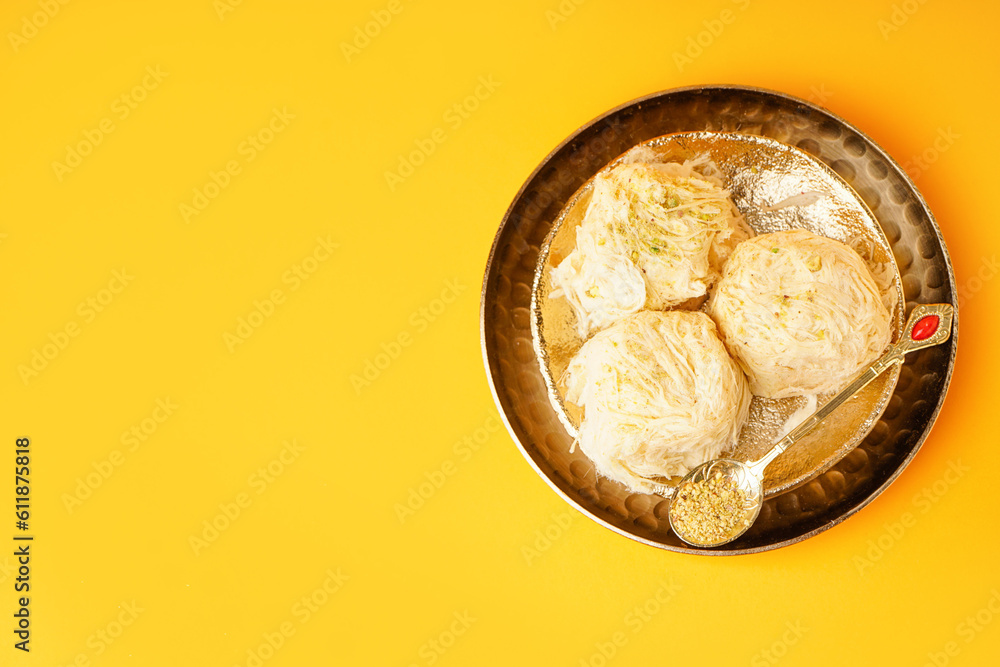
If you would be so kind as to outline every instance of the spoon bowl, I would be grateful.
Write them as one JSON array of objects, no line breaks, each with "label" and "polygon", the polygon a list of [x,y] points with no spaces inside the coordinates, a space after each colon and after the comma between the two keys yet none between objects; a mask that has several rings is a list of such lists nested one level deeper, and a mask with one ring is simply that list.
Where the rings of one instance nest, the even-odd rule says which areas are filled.
[{"label": "spoon bowl", "polygon": [[[746,532],[756,519],[762,507],[764,493],[762,476],[754,474],[753,469],[746,463],[732,459],[714,459],[698,466],[688,473],[677,486],[672,499],[669,514],[670,525],[677,535],[690,544],[701,546],[716,546],[730,542]],[[711,508],[706,506],[704,494],[720,496]]]},{"label": "spoon bowl", "polygon": [[670,525],[679,538],[692,546],[713,547],[731,542],[748,530],[759,514],[763,501],[763,473],[769,464],[885,370],[895,364],[902,364],[906,353],[945,342],[950,336],[954,311],[950,304],[917,305],[911,313],[899,341],[820,408],[780,440],[761,458],[747,463],[731,459],[711,460],[695,468],[684,477],[673,492],[668,509]]}]

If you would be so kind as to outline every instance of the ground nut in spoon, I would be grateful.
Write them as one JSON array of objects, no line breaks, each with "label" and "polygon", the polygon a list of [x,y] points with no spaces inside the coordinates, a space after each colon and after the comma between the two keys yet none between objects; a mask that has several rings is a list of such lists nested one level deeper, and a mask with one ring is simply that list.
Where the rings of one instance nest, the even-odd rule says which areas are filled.
[{"label": "ground nut in spoon", "polygon": [[906,353],[943,343],[950,337],[954,307],[947,304],[917,305],[911,313],[899,342],[890,347],[889,351],[858,376],[840,392],[778,442],[762,457],[756,461],[744,462],[728,459],[718,459],[706,462],[689,472],[678,485],[669,505],[669,521],[674,532],[686,543],[701,547],[714,547],[733,541],[749,529],[759,514],[763,501],[763,475],[766,468],[773,460],[810,431],[833,411],[893,364],[902,364]]}]

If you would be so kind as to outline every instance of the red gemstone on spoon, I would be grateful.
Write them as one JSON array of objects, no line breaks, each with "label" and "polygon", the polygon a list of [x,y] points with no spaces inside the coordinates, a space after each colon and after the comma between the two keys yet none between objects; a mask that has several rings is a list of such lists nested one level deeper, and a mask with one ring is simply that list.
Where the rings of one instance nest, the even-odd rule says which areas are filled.
[{"label": "red gemstone on spoon", "polygon": [[911,331],[911,338],[915,341],[920,341],[931,337],[937,331],[940,321],[939,315],[929,315],[920,319],[913,327]]}]

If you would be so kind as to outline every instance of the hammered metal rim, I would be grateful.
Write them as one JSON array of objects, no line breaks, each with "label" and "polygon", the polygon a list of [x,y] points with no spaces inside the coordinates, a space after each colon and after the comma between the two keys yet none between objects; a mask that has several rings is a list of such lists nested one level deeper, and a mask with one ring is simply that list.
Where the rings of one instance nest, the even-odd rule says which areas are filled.
[{"label": "hammered metal rim", "polygon": [[744,92],[800,105],[857,135],[864,142],[866,150],[873,150],[906,186],[909,195],[915,198],[938,242],[942,261],[946,270],[946,282],[954,303],[957,291],[953,265],[939,226],[925,199],[908,175],[892,157],[865,133],[844,119],[820,106],[785,93],[757,87],[723,84],[715,85],[679,87],[650,94],[624,103],[596,117],[578,128],[546,155],[521,185],[504,214],[490,249],[482,286],[480,308],[480,341],[488,383],[504,424],[521,453],[533,469],[564,500],[593,521],[635,541],[665,550],[709,556],[739,555],[768,551],[798,543],[834,527],[865,507],[889,487],[909,464],[925,442],[942,408],[953,376],[958,344],[958,309],[956,304],[951,349],[937,400],[926,420],[926,424],[907,455],[899,458],[890,474],[864,497],[812,529],[784,540],[743,548],[696,548],[658,542],[609,522],[568,494],[542,469],[518,434],[508,415],[511,407],[498,389],[499,370],[489,344],[487,332],[487,308],[492,278],[498,277],[497,251],[512,214],[534,181],[556,156],[585,132],[628,109],[641,107],[644,103],[675,95],[715,91]]}]

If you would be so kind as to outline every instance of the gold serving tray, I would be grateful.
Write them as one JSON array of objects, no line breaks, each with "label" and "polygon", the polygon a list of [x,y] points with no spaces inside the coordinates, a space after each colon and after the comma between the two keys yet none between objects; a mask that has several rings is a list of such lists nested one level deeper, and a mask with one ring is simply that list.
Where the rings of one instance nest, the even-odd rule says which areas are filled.
[{"label": "gold serving tray", "polygon": [[[915,303],[949,303],[957,307],[957,288],[947,249],[930,210],[910,179],[892,158],[860,130],[825,109],[785,94],[750,87],[717,85],[674,89],[631,101],[582,126],[544,158],[515,196],[499,227],[486,267],[481,300],[481,342],[488,381],[506,427],[528,463],[553,490],[588,517],[614,531],[645,544],[679,552],[709,555],[745,554],[788,546],[835,526],[876,498],[906,467],[925,440],[941,408],[952,376],[958,341],[958,312],[949,342],[908,355],[893,387],[879,389],[869,410],[859,410],[855,417],[879,411],[884,390],[890,394],[873,426],[860,416],[855,432],[871,431],[839,460],[798,486],[799,475],[790,469],[781,474],[789,490],[772,492],[753,527],[737,540],[721,547],[702,549],[685,544],[670,530],[665,500],[654,494],[630,494],[621,485],[596,476],[590,462],[578,449],[571,453],[574,425],[549,389],[559,370],[541,359],[533,329],[545,338],[549,355],[568,354],[573,345],[565,338],[567,350],[554,354],[555,326],[539,320],[536,284],[543,254],[566,253],[553,237],[553,228],[563,210],[597,172],[634,146],[674,133],[720,133],[740,136],[745,148],[784,147],[788,159],[808,159],[807,168],[826,167],[813,172],[832,187],[844,187],[828,177],[830,169],[852,188],[865,216],[876,221],[877,228],[869,228],[880,249],[891,248],[904,298],[902,312],[907,314]],[[800,470],[820,471],[848,445],[835,442],[836,454],[813,450],[812,458],[788,460]],[[735,177],[730,184],[751,224],[763,224],[751,212],[759,186],[748,187]],[[773,217],[775,224],[805,226],[810,212],[800,208]],[[751,160],[761,169],[760,155]],[[850,202],[849,191],[839,201]]]}]

